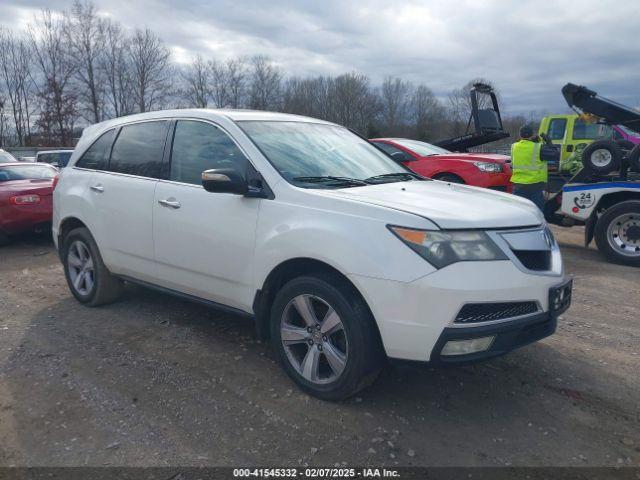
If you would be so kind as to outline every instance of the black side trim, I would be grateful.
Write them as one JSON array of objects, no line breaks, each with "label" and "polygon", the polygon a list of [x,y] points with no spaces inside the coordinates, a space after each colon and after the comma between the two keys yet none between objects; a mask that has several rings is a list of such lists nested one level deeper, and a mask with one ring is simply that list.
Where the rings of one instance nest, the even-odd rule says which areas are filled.
[{"label": "black side trim", "polygon": [[163,287],[150,283],[126,276],[119,275],[118,277],[124,280],[141,286],[188,300],[193,302],[202,304],[223,312],[248,318],[253,319],[254,315],[239,309],[215,302],[188,294],[164,287]]}]

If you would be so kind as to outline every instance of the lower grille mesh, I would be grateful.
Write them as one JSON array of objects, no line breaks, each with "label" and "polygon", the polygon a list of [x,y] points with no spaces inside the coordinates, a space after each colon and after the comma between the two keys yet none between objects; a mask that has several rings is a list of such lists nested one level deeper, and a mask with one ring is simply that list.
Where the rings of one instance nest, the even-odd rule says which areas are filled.
[{"label": "lower grille mesh", "polygon": [[458,314],[455,321],[457,323],[475,323],[505,319],[535,313],[539,310],[536,302],[530,301],[524,302],[485,303],[473,303],[464,305]]}]

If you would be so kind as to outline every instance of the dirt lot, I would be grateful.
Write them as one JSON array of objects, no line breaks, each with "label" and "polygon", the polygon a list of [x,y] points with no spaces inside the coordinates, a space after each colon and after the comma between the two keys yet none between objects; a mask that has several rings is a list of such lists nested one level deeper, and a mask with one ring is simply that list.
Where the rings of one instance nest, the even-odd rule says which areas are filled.
[{"label": "dirt lot", "polygon": [[575,277],[574,307],[561,318],[557,335],[493,361],[470,367],[442,370],[397,366],[387,368],[375,386],[343,404],[325,403],[300,393],[279,368],[268,346],[254,340],[252,323],[138,287],[129,287],[122,302],[93,310],[80,306],[70,295],[52,244],[45,239],[28,237],[0,250],[0,465],[40,466],[165,465],[367,465],[640,465],[640,270],[604,263],[596,250],[581,248],[581,229],[558,231],[568,271]]}]

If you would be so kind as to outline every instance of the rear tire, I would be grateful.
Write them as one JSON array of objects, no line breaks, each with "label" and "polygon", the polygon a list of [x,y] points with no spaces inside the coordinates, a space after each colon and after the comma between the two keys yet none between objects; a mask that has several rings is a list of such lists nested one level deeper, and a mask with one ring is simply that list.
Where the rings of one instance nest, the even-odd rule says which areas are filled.
[{"label": "rear tire", "polygon": [[586,147],[582,155],[582,161],[585,168],[594,173],[599,174],[607,174],[620,169],[623,154],[621,148],[616,142],[609,140],[599,140],[593,142]]},{"label": "rear tire", "polygon": [[601,253],[605,255],[610,262],[627,265],[640,266],[640,200],[631,200],[619,203],[607,209],[597,222],[595,229],[595,238],[597,246]]},{"label": "rear tire", "polygon": [[640,144],[638,144],[632,149],[629,155],[629,164],[631,168],[632,169],[636,172],[640,173]]},{"label": "rear tire", "polygon": [[458,176],[457,175],[445,173],[446,174],[441,174],[434,177],[435,180],[444,181],[442,182],[461,184],[465,184],[464,180]]},{"label": "rear tire", "polygon": [[87,228],[82,227],[70,231],[63,240],[62,253],[61,257],[68,285],[75,298],[81,303],[93,307],[113,302],[121,295],[123,288],[123,281],[113,276],[104,264],[96,242]]},{"label": "rear tire", "polygon": [[385,357],[375,322],[367,306],[352,285],[336,274],[316,274],[293,279],[284,285],[276,295],[271,311],[271,335],[273,347],[277,352],[284,369],[300,388],[309,394],[324,400],[336,401],[347,398],[374,382],[384,363]]}]

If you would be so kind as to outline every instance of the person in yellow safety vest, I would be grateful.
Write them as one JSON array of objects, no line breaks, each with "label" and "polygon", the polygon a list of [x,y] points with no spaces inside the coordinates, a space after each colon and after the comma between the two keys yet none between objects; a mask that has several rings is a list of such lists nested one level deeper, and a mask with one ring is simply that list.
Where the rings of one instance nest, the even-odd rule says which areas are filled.
[{"label": "person in yellow safety vest", "polygon": [[548,174],[547,163],[540,158],[541,144],[534,135],[533,128],[529,125],[525,125],[520,128],[520,140],[511,146],[511,162],[512,173],[511,180],[514,185],[514,194],[531,200],[542,211],[544,207],[544,192],[548,178]]}]

